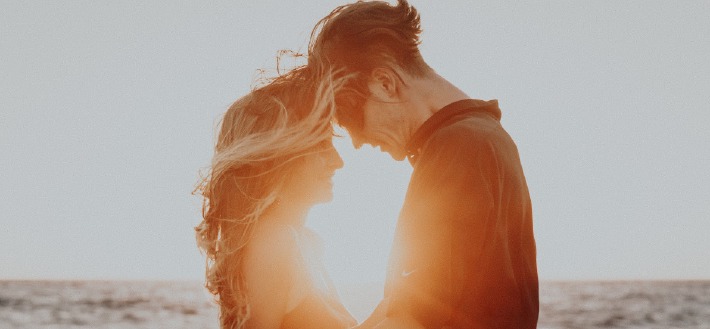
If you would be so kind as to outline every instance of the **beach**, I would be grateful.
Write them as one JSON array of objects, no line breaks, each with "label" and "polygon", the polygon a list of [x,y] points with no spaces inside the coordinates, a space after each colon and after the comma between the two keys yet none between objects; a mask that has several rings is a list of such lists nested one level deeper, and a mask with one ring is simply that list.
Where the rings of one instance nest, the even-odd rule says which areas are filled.
[{"label": "beach", "polygon": [[[0,281],[0,329],[28,328],[45,329],[91,328],[104,329],[182,328],[199,329],[218,328],[217,309],[211,297],[198,281]],[[710,329],[710,281],[542,281],[540,287],[540,317],[538,329],[574,329],[619,328],[670,329],[677,328]],[[344,304],[359,321],[366,317],[382,295],[380,283],[345,285],[339,290]]]}]

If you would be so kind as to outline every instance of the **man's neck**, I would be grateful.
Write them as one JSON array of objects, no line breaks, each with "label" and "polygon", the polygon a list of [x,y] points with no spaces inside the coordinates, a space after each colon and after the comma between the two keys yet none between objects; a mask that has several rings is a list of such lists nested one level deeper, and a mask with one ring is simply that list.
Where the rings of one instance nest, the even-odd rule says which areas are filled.
[{"label": "man's neck", "polygon": [[470,98],[467,94],[432,70],[430,73],[420,78],[413,78],[408,82],[409,86],[408,90],[413,109],[413,111],[411,135],[427,120],[435,113],[447,105],[457,101]]}]

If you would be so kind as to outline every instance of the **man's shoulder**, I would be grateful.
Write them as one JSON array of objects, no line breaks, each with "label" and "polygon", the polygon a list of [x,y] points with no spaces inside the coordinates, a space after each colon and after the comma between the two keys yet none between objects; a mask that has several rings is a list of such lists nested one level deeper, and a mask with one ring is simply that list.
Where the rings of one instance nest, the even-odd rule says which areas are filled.
[{"label": "man's shoulder", "polygon": [[434,144],[463,144],[467,145],[488,140],[494,138],[500,138],[506,136],[505,132],[498,121],[488,115],[481,113],[477,113],[458,117],[448,122],[431,134],[430,142]]}]

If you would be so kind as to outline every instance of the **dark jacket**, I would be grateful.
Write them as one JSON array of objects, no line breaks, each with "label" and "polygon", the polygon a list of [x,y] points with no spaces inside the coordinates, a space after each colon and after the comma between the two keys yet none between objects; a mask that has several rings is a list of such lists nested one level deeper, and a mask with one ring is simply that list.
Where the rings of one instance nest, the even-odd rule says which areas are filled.
[{"label": "dark jacket", "polygon": [[538,283],[531,201],[516,145],[500,124],[501,113],[496,101],[469,100],[454,102],[438,111],[419,128],[408,145],[409,158],[414,169],[397,226],[388,269],[386,295],[392,299],[387,315],[394,316],[400,312],[409,313],[427,327],[523,329],[536,327],[538,315]]}]

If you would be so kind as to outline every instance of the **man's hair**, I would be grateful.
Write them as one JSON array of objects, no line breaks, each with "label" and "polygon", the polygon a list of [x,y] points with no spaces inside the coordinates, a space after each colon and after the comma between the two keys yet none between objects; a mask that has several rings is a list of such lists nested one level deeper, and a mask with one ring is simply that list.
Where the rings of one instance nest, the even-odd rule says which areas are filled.
[{"label": "man's hair", "polygon": [[309,48],[309,65],[329,65],[342,74],[351,76],[347,85],[336,96],[336,119],[338,124],[344,127],[352,134],[361,131],[364,121],[362,107],[369,92],[367,85],[368,76],[374,68],[396,66],[415,76],[421,76],[430,69],[422,58],[418,48],[421,30],[419,13],[405,0],[398,0],[397,5],[393,6],[383,1],[361,1],[337,7],[328,15],[319,21],[312,33]]}]

